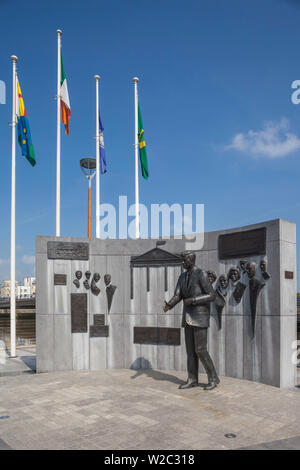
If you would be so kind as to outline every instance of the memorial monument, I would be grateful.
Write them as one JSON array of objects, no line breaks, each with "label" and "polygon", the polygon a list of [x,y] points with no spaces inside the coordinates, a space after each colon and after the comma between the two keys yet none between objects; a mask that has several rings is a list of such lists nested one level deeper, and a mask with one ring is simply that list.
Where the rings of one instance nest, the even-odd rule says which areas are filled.
[{"label": "memorial monument", "polygon": [[[293,343],[296,339],[296,237],[295,224],[278,219],[235,229],[205,233],[203,249],[193,249],[193,243],[185,238],[164,240],[145,239],[111,240],[63,237],[36,237],[36,272],[37,282],[36,305],[37,371],[44,372],[58,370],[98,370],[109,368],[153,369],[183,371],[187,369],[186,339],[182,327],[182,302],[171,302],[179,276],[183,277],[183,253],[191,250],[196,265],[202,270],[209,301],[201,310],[207,334],[208,352],[216,371],[216,377],[204,359],[210,383],[214,384],[213,378],[226,376],[255,381],[279,387],[292,387],[295,383],[296,365],[292,362]],[[162,306],[165,300],[174,307],[163,313]],[[187,298],[197,299],[198,293],[193,289]],[[200,362],[199,372],[206,371]],[[190,305],[183,308],[189,313]]]}]

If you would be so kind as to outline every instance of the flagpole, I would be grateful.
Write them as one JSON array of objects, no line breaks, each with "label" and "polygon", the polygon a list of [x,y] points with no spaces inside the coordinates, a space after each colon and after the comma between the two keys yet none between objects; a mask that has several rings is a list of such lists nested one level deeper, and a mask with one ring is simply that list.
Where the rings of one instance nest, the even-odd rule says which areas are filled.
[{"label": "flagpole", "polygon": [[100,158],[99,153],[100,155],[99,138],[99,86],[100,76],[95,74],[94,78],[96,83],[96,238],[100,238]]},{"label": "flagpole", "polygon": [[140,238],[139,217],[139,185],[138,162],[138,85],[139,79],[136,77],[133,78],[134,88],[134,95],[135,117],[135,139],[134,143],[135,153],[135,204],[136,234],[136,238]]},{"label": "flagpole", "polygon": [[61,78],[61,39],[62,31],[58,29],[57,32],[57,144],[56,175],[56,236],[60,236],[60,180],[61,176],[60,171],[61,149],[61,128],[60,124],[61,118],[61,99],[60,95],[61,83],[60,84]]},{"label": "flagpole", "polygon": [[10,265],[10,341],[11,345],[10,350],[10,357],[16,357],[16,309],[15,286],[15,186],[16,164],[16,98],[16,64],[18,59],[14,54],[11,58],[13,66],[13,86],[12,109],[12,156],[11,179],[11,242]]}]

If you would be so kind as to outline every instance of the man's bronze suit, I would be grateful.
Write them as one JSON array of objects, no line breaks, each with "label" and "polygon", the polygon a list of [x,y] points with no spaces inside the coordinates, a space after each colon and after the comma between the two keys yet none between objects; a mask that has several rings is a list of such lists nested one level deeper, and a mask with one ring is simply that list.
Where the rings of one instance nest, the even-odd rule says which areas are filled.
[{"label": "man's bronze suit", "polygon": [[171,309],[182,299],[184,303],[182,321],[182,325],[185,329],[185,337],[187,356],[188,383],[198,383],[198,370],[199,358],[202,363],[208,376],[208,382],[218,384],[219,380],[212,361],[207,349],[207,328],[209,327],[210,315],[210,302],[214,301],[215,297],[215,292],[209,280],[206,272],[193,265],[192,268],[182,273],[178,280],[174,295],[170,301],[165,304]]}]

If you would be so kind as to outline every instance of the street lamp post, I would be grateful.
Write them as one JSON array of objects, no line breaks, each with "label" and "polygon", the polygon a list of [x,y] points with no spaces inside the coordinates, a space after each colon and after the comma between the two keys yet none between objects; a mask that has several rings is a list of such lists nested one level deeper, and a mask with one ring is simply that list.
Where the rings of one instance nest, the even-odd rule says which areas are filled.
[{"label": "street lamp post", "polygon": [[91,195],[91,190],[92,180],[96,173],[96,159],[94,158],[84,158],[80,160],[80,167],[85,177],[87,178],[88,182],[88,238],[92,238],[92,228]]}]

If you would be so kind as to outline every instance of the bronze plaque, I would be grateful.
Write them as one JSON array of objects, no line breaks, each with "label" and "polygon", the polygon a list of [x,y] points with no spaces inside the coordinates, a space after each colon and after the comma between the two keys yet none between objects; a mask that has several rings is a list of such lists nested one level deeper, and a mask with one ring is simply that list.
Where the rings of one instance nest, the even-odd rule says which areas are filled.
[{"label": "bronze plaque", "polygon": [[89,260],[89,243],[65,242],[61,242],[49,241],[47,244],[47,251],[48,259],[54,259],[77,260]]},{"label": "bronze plaque", "polygon": [[285,278],[288,279],[293,279],[294,277],[294,273],[291,271],[285,271]]},{"label": "bronze plaque", "polygon": [[169,328],[147,327],[134,327],[134,344],[165,345],[180,345],[180,328]]},{"label": "bronze plaque", "polygon": [[257,229],[244,231],[221,235],[219,237],[218,241],[219,259],[227,259],[250,256],[255,255],[266,255],[266,227]]},{"label": "bronze plaque", "polygon": [[87,314],[87,293],[71,293],[71,329],[72,333],[85,333],[88,331]]},{"label": "bronze plaque", "polygon": [[158,328],[158,334],[159,332],[158,339],[158,344],[163,345],[180,345],[180,332],[181,332],[180,328]]},{"label": "bronze plaque", "polygon": [[94,314],[94,325],[97,326],[103,326],[105,323],[105,315],[103,314]]},{"label": "bronze plaque", "polygon": [[109,335],[109,326],[107,325],[102,325],[104,326],[98,325],[91,325],[90,328],[90,337],[108,337]]},{"label": "bronze plaque", "polygon": [[67,283],[67,275],[65,274],[54,274],[54,285],[66,285]]}]

